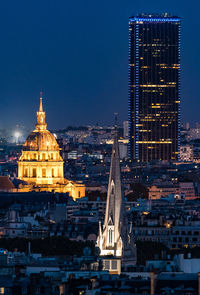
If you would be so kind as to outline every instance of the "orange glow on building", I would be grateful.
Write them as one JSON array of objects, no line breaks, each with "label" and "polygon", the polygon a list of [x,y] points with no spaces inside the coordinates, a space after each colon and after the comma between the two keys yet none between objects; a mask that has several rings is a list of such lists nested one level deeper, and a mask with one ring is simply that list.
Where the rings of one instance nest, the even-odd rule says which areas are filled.
[{"label": "orange glow on building", "polygon": [[37,122],[34,129],[27,138],[23,146],[22,154],[18,162],[18,178],[26,183],[20,186],[19,191],[44,191],[65,193],[68,192],[70,196],[74,199],[80,198],[85,196],[85,186],[81,184],[70,181],[64,178],[63,171],[64,163],[62,158],[60,154],[60,149],[54,135],[50,133],[47,129],[47,125],[45,121],[45,113],[43,110],[42,99],[42,95],[40,98],[40,107],[37,113]]}]

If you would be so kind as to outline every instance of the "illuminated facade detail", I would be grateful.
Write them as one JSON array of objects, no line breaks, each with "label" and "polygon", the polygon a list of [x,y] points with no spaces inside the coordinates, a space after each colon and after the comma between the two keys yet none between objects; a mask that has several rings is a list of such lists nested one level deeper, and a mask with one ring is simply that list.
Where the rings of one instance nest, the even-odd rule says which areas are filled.
[{"label": "illuminated facade detail", "polygon": [[136,264],[136,259],[137,255],[135,241],[132,232],[132,225],[129,229],[128,220],[124,210],[122,194],[121,187],[120,170],[119,149],[117,127],[115,127],[115,133],[113,145],[108,188],[107,197],[106,209],[104,223],[102,228],[100,221],[99,223],[99,235],[97,239],[97,246],[100,250],[100,254],[103,258],[103,266],[104,270],[108,270],[112,274],[120,274],[121,270],[121,263],[125,268],[128,266],[132,266]]},{"label": "illuminated facade detail", "polygon": [[122,257],[122,240],[120,231],[122,224],[122,214],[121,210],[122,206],[122,194],[121,189],[120,168],[119,151],[117,130],[116,128],[115,132],[114,141],[112,150],[112,154],[110,170],[107,198],[106,209],[104,223],[103,228],[101,228],[101,224],[99,224],[99,235],[97,241],[97,245],[100,250],[100,255],[103,256],[112,255],[116,257]]},{"label": "illuminated facade detail", "polygon": [[83,184],[79,184],[72,181],[69,181],[64,178],[63,171],[64,162],[60,154],[60,149],[57,142],[55,138],[47,129],[47,125],[45,121],[45,113],[43,110],[42,99],[42,95],[40,98],[40,105],[39,110],[37,113],[37,122],[35,126],[35,130],[30,133],[25,142],[23,146],[22,154],[19,159],[18,164],[18,178],[26,182],[26,184],[21,186],[18,191],[48,191],[61,192],[63,193],[68,192],[74,199],[86,196],[85,195],[85,187]]},{"label": "illuminated facade detail", "polygon": [[154,160],[177,160],[179,156],[180,142],[180,51],[180,19],[177,17],[171,17],[168,14],[156,16],[150,15],[143,15],[129,18],[129,147],[130,157],[134,160],[146,162]]}]

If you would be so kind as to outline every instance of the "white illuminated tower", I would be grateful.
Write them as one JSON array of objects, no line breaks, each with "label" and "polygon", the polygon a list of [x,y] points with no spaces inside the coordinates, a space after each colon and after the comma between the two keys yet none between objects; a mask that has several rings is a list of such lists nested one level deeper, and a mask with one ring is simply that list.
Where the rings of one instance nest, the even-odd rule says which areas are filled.
[{"label": "white illuminated tower", "polygon": [[105,216],[103,227],[101,225],[101,221],[99,224],[99,235],[97,239],[97,246],[100,251],[100,256],[102,256],[103,262],[103,269],[108,271],[112,274],[120,274],[121,270],[121,260],[123,248],[123,243],[121,235],[122,223],[122,195],[120,173],[120,165],[119,154],[118,135],[117,126],[115,123],[115,128],[114,141],[112,151],[111,163],[107,196],[107,200]]},{"label": "white illuminated tower", "polygon": [[103,264],[104,270],[108,270],[112,274],[121,274],[121,262],[125,268],[130,265],[135,265],[136,261],[136,247],[134,242],[134,238],[132,234],[132,225],[130,229],[129,229],[127,216],[124,205],[122,194],[120,171],[120,163],[119,152],[118,137],[117,124],[115,124],[115,128],[114,141],[112,149],[112,153],[110,171],[108,188],[106,209],[104,223],[102,228],[101,222],[99,222],[99,235],[97,239],[97,246],[100,251],[100,255],[103,259]]},{"label": "white illuminated tower", "polygon": [[97,242],[97,244],[100,250],[100,255],[104,256],[107,255],[111,255],[119,257],[123,256],[122,255],[122,240],[120,232],[121,226],[121,221],[122,195],[121,188],[120,169],[119,152],[118,139],[117,128],[115,125],[115,130],[114,141],[112,150],[112,154],[110,170],[107,198],[106,210],[104,223],[103,230],[100,223],[99,226],[99,236]]}]

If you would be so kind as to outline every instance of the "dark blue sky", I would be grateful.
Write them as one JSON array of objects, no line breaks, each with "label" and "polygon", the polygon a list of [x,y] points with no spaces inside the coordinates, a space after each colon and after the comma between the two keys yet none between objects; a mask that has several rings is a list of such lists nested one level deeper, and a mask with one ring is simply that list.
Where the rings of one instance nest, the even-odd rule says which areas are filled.
[{"label": "dark blue sky", "polygon": [[76,125],[97,123],[101,124],[113,122],[113,112],[118,111],[120,121],[127,119],[128,107],[128,17],[141,12],[166,12],[182,17],[181,45],[182,81],[182,92],[181,115],[182,119],[193,122],[200,121],[199,111],[200,107],[199,81],[200,63],[199,53],[200,49],[200,41],[199,34],[200,20],[199,16],[200,2],[196,1],[170,0],[166,1],[154,0],[100,0],[53,0],[8,0],[0,2],[0,25],[1,29],[0,44],[0,126],[13,126],[17,124],[22,124],[32,128],[35,121],[35,113],[39,104],[39,91],[43,90],[45,99],[44,103],[47,114],[48,128],[62,128],[68,125]]}]

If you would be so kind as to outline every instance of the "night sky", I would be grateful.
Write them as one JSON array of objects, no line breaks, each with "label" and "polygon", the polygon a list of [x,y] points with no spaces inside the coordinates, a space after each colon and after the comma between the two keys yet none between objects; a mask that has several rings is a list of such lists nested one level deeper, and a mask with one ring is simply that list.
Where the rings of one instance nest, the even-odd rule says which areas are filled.
[{"label": "night sky", "polygon": [[49,129],[56,128],[63,128],[69,125],[77,125],[98,123],[105,124],[113,122],[113,112],[118,112],[120,121],[127,120],[128,112],[128,17],[142,12],[151,13],[167,12],[182,17],[181,44],[182,86],[181,116],[183,121],[189,121],[193,123],[200,120],[200,93],[199,89],[200,81],[200,36],[199,32],[200,24],[199,10],[200,2],[196,1],[170,0],[166,1],[134,0],[76,0],[31,0],[6,0],[0,2],[0,25],[1,29],[0,44],[0,127],[12,127],[17,124],[21,124],[31,128],[35,122],[35,113],[39,106],[39,91],[44,91],[44,105]]}]

